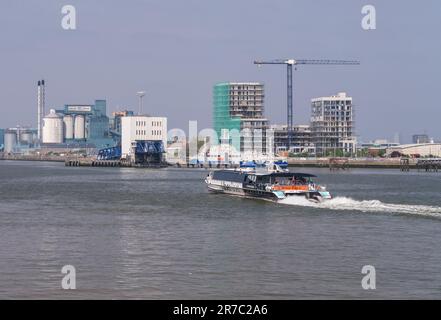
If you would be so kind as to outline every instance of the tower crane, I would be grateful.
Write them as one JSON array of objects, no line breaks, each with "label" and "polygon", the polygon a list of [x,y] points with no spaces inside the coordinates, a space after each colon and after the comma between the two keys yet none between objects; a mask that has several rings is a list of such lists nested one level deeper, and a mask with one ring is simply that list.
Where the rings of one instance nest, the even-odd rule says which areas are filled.
[{"label": "tower crane", "polygon": [[292,79],[293,65],[358,65],[361,63],[359,61],[351,60],[324,60],[302,59],[277,59],[275,60],[264,61],[260,60],[253,62],[259,66],[265,64],[283,64],[287,65],[287,129],[288,137],[287,150],[289,150],[292,144],[293,126],[293,83]]}]

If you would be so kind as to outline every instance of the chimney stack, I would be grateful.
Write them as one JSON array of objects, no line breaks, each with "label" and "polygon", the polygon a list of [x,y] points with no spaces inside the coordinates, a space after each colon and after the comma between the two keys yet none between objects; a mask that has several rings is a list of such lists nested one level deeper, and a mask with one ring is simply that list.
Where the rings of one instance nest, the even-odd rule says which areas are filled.
[{"label": "chimney stack", "polygon": [[43,119],[45,112],[45,81],[40,79],[37,83],[37,123],[38,139],[41,143],[42,137]]}]

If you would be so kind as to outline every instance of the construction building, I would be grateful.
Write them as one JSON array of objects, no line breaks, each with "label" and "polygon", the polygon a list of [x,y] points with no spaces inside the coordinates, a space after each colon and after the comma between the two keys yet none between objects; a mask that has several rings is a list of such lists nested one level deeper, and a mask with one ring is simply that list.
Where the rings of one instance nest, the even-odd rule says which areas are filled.
[{"label": "construction building", "polygon": [[325,156],[332,153],[336,154],[337,150],[344,153],[354,153],[356,150],[356,141],[355,132],[354,113],[352,101],[352,97],[347,96],[346,92],[341,92],[334,96],[315,98],[311,100],[311,127],[312,141],[315,146],[317,155],[321,156]]},{"label": "construction building", "polygon": [[217,134],[219,140],[231,140],[231,136],[232,132],[240,133],[240,144],[233,141],[231,141],[234,148],[242,153],[251,153],[255,150],[261,150],[262,154],[266,152],[266,131],[268,128],[268,121],[264,116],[264,85],[256,82],[227,82],[216,84],[213,89],[213,127]]},{"label": "construction building", "polygon": [[[315,149],[314,145],[312,141],[311,129],[310,125],[293,125],[292,138],[290,152],[297,154],[307,153],[308,154],[315,154]],[[287,150],[288,138],[288,134],[287,125],[271,125],[270,128],[273,132],[274,140],[274,151],[278,154],[284,151],[289,151]]]}]

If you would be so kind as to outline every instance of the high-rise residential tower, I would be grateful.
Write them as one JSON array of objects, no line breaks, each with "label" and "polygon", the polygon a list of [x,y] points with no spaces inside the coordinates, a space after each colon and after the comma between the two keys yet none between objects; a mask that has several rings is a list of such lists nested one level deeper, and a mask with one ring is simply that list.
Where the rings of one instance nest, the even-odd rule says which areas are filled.
[{"label": "high-rise residential tower", "polygon": [[347,96],[343,91],[334,96],[315,98],[311,100],[311,128],[312,140],[315,146],[317,154],[325,156],[335,154],[337,150],[347,153],[355,153],[356,143],[354,117],[354,113],[352,101],[352,97]]},{"label": "high-rise residential tower", "polygon": [[216,132],[220,141],[226,137],[226,133],[235,130],[242,133],[240,137],[240,146],[236,146],[233,141],[233,146],[243,152],[251,151],[250,149],[262,148],[265,153],[265,144],[266,130],[268,127],[268,121],[264,116],[264,88],[263,84],[255,82],[228,82],[215,85],[213,91],[213,128]]}]

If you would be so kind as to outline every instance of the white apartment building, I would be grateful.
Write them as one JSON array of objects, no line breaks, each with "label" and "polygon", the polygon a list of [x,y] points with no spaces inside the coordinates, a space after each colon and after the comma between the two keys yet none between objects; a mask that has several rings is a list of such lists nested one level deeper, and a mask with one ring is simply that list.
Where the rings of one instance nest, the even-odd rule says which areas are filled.
[{"label": "white apartment building", "polygon": [[312,141],[315,145],[317,154],[321,155],[325,155],[330,152],[337,150],[341,150],[346,153],[350,153],[355,152],[356,143],[354,117],[354,113],[352,101],[352,97],[347,96],[346,92],[341,92],[336,95],[327,97],[315,98],[311,100],[311,127]]},{"label": "white apartment building", "polygon": [[167,146],[167,118],[163,117],[137,116],[126,116],[121,118],[121,146],[122,156],[125,157],[131,155],[133,143],[139,141],[156,141],[163,140],[164,150]]}]

